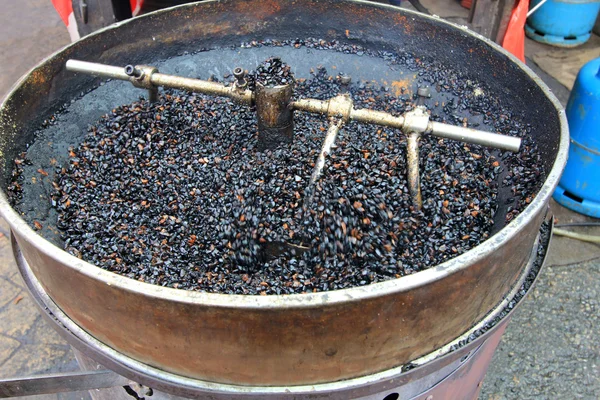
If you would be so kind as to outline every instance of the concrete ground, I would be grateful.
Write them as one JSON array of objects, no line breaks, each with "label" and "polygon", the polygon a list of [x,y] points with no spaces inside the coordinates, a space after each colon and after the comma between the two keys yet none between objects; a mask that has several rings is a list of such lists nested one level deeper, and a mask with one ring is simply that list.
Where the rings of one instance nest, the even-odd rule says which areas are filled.
[{"label": "concrete ground", "polygon": [[[480,398],[494,400],[509,399],[600,399],[600,349],[599,345],[600,299],[600,245],[580,242],[554,235],[546,265],[534,289],[516,312],[494,356],[483,386]],[[559,223],[586,221],[591,220],[574,213],[552,201],[552,209]],[[600,234],[600,228],[583,230],[591,233]]]},{"label": "concrete ground", "polygon": [[[482,388],[480,399],[600,399],[600,331],[598,322],[600,305],[600,246],[561,237],[554,237],[546,266],[536,286],[517,311],[495,355]],[[69,347],[41,318],[24,288],[11,254],[8,226],[0,219],[0,379],[25,375],[78,370],[78,366]],[[68,43],[69,39],[66,31],[52,7],[50,0],[3,1],[0,19],[0,98],[4,95],[13,83],[29,68],[53,51]],[[583,63],[597,55],[600,39],[594,36],[589,43],[577,49],[563,50],[527,41],[526,48],[528,63],[551,87],[560,100],[565,103],[576,72]],[[423,0],[423,4],[435,13],[454,22],[464,22],[467,13],[452,0]],[[587,221],[591,220],[553,203],[552,208],[559,223]],[[36,396],[32,399],[89,399],[87,392],[69,394]],[[600,234],[600,228],[582,228],[581,231]]]}]

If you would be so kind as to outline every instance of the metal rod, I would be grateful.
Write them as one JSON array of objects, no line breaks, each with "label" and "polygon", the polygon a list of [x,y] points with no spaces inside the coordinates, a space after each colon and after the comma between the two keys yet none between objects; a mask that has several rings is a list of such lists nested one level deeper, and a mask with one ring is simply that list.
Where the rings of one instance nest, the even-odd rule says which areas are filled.
[{"label": "metal rod", "polygon": [[226,87],[221,83],[170,75],[159,73],[154,73],[149,80],[156,86],[160,86],[197,92],[210,94],[220,96],[227,97],[231,91],[231,87]]},{"label": "metal rod", "polygon": [[[152,86],[161,86],[178,89],[230,98],[238,102],[249,105],[253,102],[253,95],[252,91],[237,88],[233,86],[227,87],[221,83],[164,74],[156,72],[147,77],[140,77],[143,79],[147,79]],[[125,68],[76,60],[68,60],[65,67],[70,71],[91,74],[97,76],[123,80],[139,85],[138,80],[135,76],[130,76],[125,72]],[[138,70],[138,67],[133,68]]]},{"label": "metal rod", "polygon": [[517,137],[513,137],[494,133],[477,130],[469,128],[445,124],[438,122],[430,121],[428,125],[427,131],[435,136],[445,138],[456,140],[468,143],[481,145],[514,152],[518,152],[521,144],[521,139]]},{"label": "metal rod", "polygon": [[98,63],[94,63],[70,59],[66,63],[66,69],[70,71],[94,75],[113,79],[117,79],[126,81],[130,81],[130,76],[127,75],[123,67],[112,66]]},{"label": "metal rod", "polygon": [[0,398],[4,398],[45,394],[51,394],[65,392],[79,391],[108,388],[127,385],[131,383],[128,379],[109,370],[94,370],[96,371],[75,372],[56,374],[39,375],[20,378],[12,378],[0,380]]},{"label": "metal rod", "polygon": [[554,234],[559,236],[563,236],[583,241],[600,244],[600,235],[590,235],[582,233],[573,232],[558,228],[554,228]]},{"label": "metal rod", "polygon": [[420,183],[419,162],[419,148],[418,143],[420,138],[420,134],[415,132],[410,132],[407,137],[407,163],[408,181],[409,189],[413,205],[420,210],[422,207],[422,200]]},{"label": "metal rod", "polygon": [[148,98],[151,103],[158,101],[158,88],[150,88],[152,89],[148,89]]},{"label": "metal rod", "polygon": [[290,103],[290,107],[295,110],[308,112],[322,114],[327,114],[329,107],[329,100],[305,99],[300,99]]},{"label": "metal rod", "polygon": [[[66,66],[68,70],[129,81],[138,86],[143,84],[150,89],[154,86],[163,86],[231,98],[237,102],[249,105],[253,104],[254,99],[253,92],[247,89],[234,86],[228,87],[220,83],[176,76],[153,72],[152,66],[138,69],[149,71],[146,76],[136,77],[135,74],[129,77],[123,68],[75,60],[68,60]],[[436,136],[515,152],[519,150],[521,142],[520,138],[514,137],[431,121],[429,121],[426,132]],[[370,123],[402,129],[409,131],[413,130],[420,131],[418,127],[406,126],[406,118],[394,116],[388,113],[366,109],[353,109],[350,103],[349,113],[344,117],[361,122]],[[335,110],[332,110],[334,104],[331,100],[302,99],[289,103],[289,109],[321,114],[333,114]],[[139,68],[134,66],[134,70]]]},{"label": "metal rod", "polygon": [[350,118],[359,122],[368,123],[372,123],[385,126],[401,129],[403,128],[405,121],[404,117],[400,116],[397,117],[385,112],[378,111],[366,109],[353,109],[350,114]]},{"label": "metal rod", "polygon": [[[366,123],[370,123],[397,128],[402,128],[404,124],[404,117],[396,117],[388,113],[384,112],[367,109],[355,109],[353,108],[350,113],[350,119],[360,122]],[[307,99],[300,99],[290,103],[290,107],[296,110],[301,111],[320,114],[327,114],[329,111],[329,100]]]},{"label": "metal rod", "polygon": [[252,104],[253,98],[253,92],[249,90],[239,90],[232,86],[227,87],[220,83],[196,79],[182,77],[158,73],[154,73],[150,78],[150,82],[156,86],[161,86],[196,92],[224,97],[228,97],[241,103],[249,105]]},{"label": "metal rod", "polygon": [[326,155],[330,153],[332,148],[335,143],[338,133],[340,129],[343,125],[343,121],[341,119],[339,120],[332,119],[327,132],[320,152],[318,157],[310,179],[309,187],[314,185],[322,173],[325,163]]}]

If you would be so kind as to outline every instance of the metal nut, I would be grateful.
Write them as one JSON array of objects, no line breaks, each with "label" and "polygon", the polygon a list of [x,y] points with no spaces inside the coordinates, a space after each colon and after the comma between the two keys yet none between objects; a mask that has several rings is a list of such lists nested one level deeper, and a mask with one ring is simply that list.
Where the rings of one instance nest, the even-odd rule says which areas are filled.
[{"label": "metal nut", "polygon": [[429,120],[429,116],[426,111],[426,108],[422,106],[419,106],[404,115],[404,124],[402,129],[406,134],[410,134],[411,132],[422,133],[426,131],[428,127]]},{"label": "metal nut", "polygon": [[238,67],[233,70],[233,74],[236,80],[235,85],[236,88],[241,90],[246,89],[246,88],[248,84],[247,80],[245,78],[245,72],[242,68]]},{"label": "metal nut", "polygon": [[350,118],[351,113],[353,108],[353,101],[349,94],[341,94],[329,100],[327,115],[330,117],[338,117],[342,119],[342,121],[347,122]]},{"label": "metal nut", "polygon": [[431,92],[429,87],[427,86],[420,86],[417,91],[418,96],[423,97],[427,97],[427,98],[431,97]]},{"label": "metal nut", "polygon": [[135,86],[140,88],[151,89],[156,87],[151,80],[153,74],[158,72],[158,68],[150,66],[141,65],[139,66],[135,66],[130,79],[131,83]]}]

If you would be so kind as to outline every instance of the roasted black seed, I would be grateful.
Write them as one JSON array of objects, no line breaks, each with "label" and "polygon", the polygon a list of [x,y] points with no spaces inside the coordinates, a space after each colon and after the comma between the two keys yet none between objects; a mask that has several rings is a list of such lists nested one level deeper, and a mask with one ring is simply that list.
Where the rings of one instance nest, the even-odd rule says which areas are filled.
[{"label": "roasted black seed", "polygon": [[[305,207],[306,189],[326,128],[325,118],[297,112],[295,116],[295,144],[262,153],[256,150],[256,121],[252,110],[221,99],[167,90],[155,104],[143,101],[119,107],[96,124],[78,147],[70,150],[70,164],[57,168],[52,203],[59,213],[57,225],[62,231],[66,251],[104,268],[148,283],[193,290],[245,294],[287,294],[340,289],[377,282],[413,273],[451,259],[484,241],[490,234],[499,204],[499,190],[509,191],[514,201],[505,215],[509,222],[530,202],[543,180],[544,170],[538,170],[539,154],[526,125],[499,105],[494,97],[475,93],[474,84],[461,75],[431,61],[332,42],[312,39],[283,42],[253,42],[242,47],[287,45],[332,50],[385,58],[392,66],[401,64],[419,72],[419,79],[438,90],[456,93],[458,98],[436,108],[426,102],[434,120],[464,125],[464,110],[481,115],[484,123],[500,131],[525,138],[522,152],[514,155],[425,135],[420,143],[423,210],[412,208],[406,180],[405,137],[397,130],[350,122],[340,133],[336,148],[328,158],[323,175],[317,183],[310,207]],[[327,99],[344,90],[351,94],[357,108],[369,108],[399,114],[414,108],[418,98],[403,91],[395,92],[356,80],[347,88],[321,68],[316,68],[312,79],[296,83],[295,96]],[[294,81],[288,66],[272,58],[248,75],[251,86],[256,79],[269,86]],[[21,173],[17,162],[11,189],[11,200],[18,209]],[[310,250],[296,255],[285,243],[308,246]],[[264,248],[277,243],[282,254],[272,258]]]},{"label": "roasted black seed", "polygon": [[294,78],[290,68],[287,64],[283,63],[281,59],[276,56],[265,61],[258,66],[253,74],[250,75],[251,81],[249,86],[252,88],[256,82],[269,87],[281,85],[285,85],[294,83]]}]

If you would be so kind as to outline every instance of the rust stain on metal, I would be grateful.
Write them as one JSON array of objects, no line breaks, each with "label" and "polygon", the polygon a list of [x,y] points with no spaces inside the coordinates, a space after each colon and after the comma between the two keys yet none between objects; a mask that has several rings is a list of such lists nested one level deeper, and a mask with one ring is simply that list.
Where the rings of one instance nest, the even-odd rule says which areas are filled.
[{"label": "rust stain on metal", "polygon": [[398,97],[406,92],[406,93],[411,94],[412,92],[411,87],[412,89],[412,82],[408,79],[404,79],[402,80],[398,80],[392,81],[391,85],[391,89],[394,94],[394,95]]},{"label": "rust stain on metal", "polygon": [[399,14],[394,14],[394,20],[396,24],[400,26],[404,29],[405,33],[410,34],[413,32],[413,26],[412,24],[408,22],[406,16]]},{"label": "rust stain on metal", "polygon": [[269,0],[265,1],[261,1],[259,6],[254,2],[237,2],[236,5],[237,11],[251,15],[252,15],[256,18],[262,20],[271,15],[277,13],[281,11],[281,4],[279,1]]},{"label": "rust stain on metal", "polygon": [[[231,20],[220,18],[213,18],[207,17],[197,21],[191,21],[186,30],[178,30],[171,35],[164,35],[161,39],[162,43],[167,44],[179,43],[189,41],[195,38],[205,36],[222,36],[227,33],[237,30],[239,34],[246,34],[254,32],[263,24],[265,20],[281,11],[281,5],[279,1],[271,0],[273,1],[249,2],[237,2],[224,4],[218,3],[210,4],[206,6],[205,13],[211,15],[218,16],[225,12],[234,13],[245,16],[244,21],[238,25],[234,25]],[[174,10],[173,16],[189,19],[189,10],[183,9],[181,10]],[[134,46],[140,46],[142,40],[138,40]],[[151,43],[153,38],[149,37],[146,42]]]},{"label": "rust stain on metal", "polygon": [[[43,256],[38,250],[19,237],[22,249],[35,273],[58,305],[82,327],[101,341],[141,361],[173,373],[216,382],[271,385],[325,382],[364,375],[393,367],[422,355],[449,341],[481,318],[511,286],[513,270],[517,271],[528,253],[531,238],[537,231],[534,220],[522,238],[516,239],[497,256],[505,259],[505,263],[476,262],[469,269],[456,272],[451,279],[444,279],[403,292],[347,303],[282,310],[274,308],[242,309],[194,304],[147,296],[76,273],[69,267]],[[367,334],[360,336],[346,326],[358,326]],[[490,282],[488,286],[477,286],[481,281]],[[114,324],[104,324],[108,317]],[[336,354],[330,351],[335,342]],[[489,293],[482,297],[483,289]],[[385,342],[385,349],[378,345]]]},{"label": "rust stain on metal", "polygon": [[46,73],[40,70],[37,70],[33,71],[29,79],[29,82],[34,85],[41,85],[47,82],[46,75]]}]

